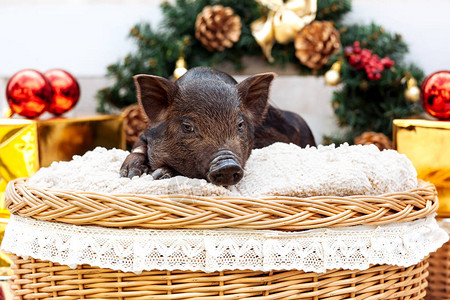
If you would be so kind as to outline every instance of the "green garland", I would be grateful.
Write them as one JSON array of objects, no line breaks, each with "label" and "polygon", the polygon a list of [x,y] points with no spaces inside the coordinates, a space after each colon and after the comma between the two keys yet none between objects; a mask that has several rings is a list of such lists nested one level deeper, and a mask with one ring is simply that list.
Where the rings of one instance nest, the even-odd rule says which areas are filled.
[{"label": "green garland", "polygon": [[[130,30],[130,36],[137,43],[137,50],[118,62],[109,66],[107,70],[107,76],[114,79],[113,85],[99,91],[97,97],[99,101],[98,112],[105,112],[109,111],[108,104],[120,109],[136,102],[136,97],[132,76],[136,74],[151,74],[170,78],[175,67],[175,63],[182,51],[185,57],[188,67],[201,66],[214,66],[224,62],[231,62],[237,71],[245,68],[242,62],[243,55],[263,57],[261,49],[252,36],[250,28],[251,22],[267,14],[267,9],[259,4],[254,0],[177,0],[173,5],[167,2],[161,4],[163,20],[159,29],[155,30],[147,23],[138,24]],[[215,5],[218,4],[231,7],[242,18],[242,31],[240,39],[232,48],[219,52],[210,52],[204,48],[200,42],[195,39],[195,21],[197,16],[206,5]],[[338,22],[345,13],[351,10],[351,0],[318,0],[318,19]],[[301,64],[295,56],[295,50],[292,42],[286,45],[276,44],[272,50],[272,54],[275,60],[272,65],[284,66],[290,64],[296,65],[301,75],[313,74],[312,70]],[[314,73],[323,74],[327,68]]]},{"label": "green garland", "polygon": [[[251,22],[267,14],[268,10],[253,0],[176,0],[174,4],[166,2],[160,4],[164,20],[158,29],[154,29],[147,23],[137,24],[130,31],[130,37],[137,43],[137,49],[121,60],[107,67],[107,76],[114,79],[113,85],[101,90],[96,94],[99,101],[98,112],[108,112],[112,107],[121,108],[136,103],[136,94],[132,77],[136,74],[150,74],[162,76],[167,78],[171,76],[178,58],[182,52],[189,67],[200,66],[216,66],[224,62],[231,63],[238,72],[245,68],[242,61],[243,56],[264,57],[260,48],[252,36],[250,28]],[[420,105],[407,102],[403,95],[406,85],[404,78],[409,73],[420,83],[425,75],[417,66],[403,64],[403,56],[409,50],[399,34],[389,34],[381,27],[374,24],[363,26],[359,25],[345,26],[340,23],[343,15],[351,10],[351,0],[318,0],[317,20],[329,20],[334,22],[341,35],[342,47],[339,54],[334,56],[322,69],[314,71],[301,64],[296,57],[293,43],[283,45],[276,43],[272,50],[274,62],[268,66],[279,66],[294,65],[298,70],[298,75],[322,75],[328,70],[333,62],[339,60],[343,62],[341,73],[341,88],[333,94],[332,104],[340,126],[348,129],[344,136],[326,138],[325,142],[335,142],[352,141],[354,137],[367,130],[386,133],[390,137],[392,130],[392,119],[405,117],[421,112]],[[242,31],[240,39],[232,48],[219,52],[208,52],[195,37],[195,23],[197,16],[206,5],[217,5],[230,6],[242,19]],[[361,48],[368,48],[381,57],[388,56],[397,63],[391,70],[384,71],[381,79],[377,81],[368,81],[363,72],[357,71],[347,64],[342,52],[345,46],[352,45],[354,41],[361,41]]]},{"label": "green garland", "polygon": [[[332,143],[352,142],[355,137],[366,131],[382,132],[390,138],[392,135],[392,120],[420,114],[423,110],[419,102],[413,103],[407,101],[403,95],[406,88],[406,76],[413,76],[419,84],[424,78],[423,70],[412,64],[405,64],[402,59],[409,49],[400,35],[386,32],[383,27],[372,24],[367,26],[355,25],[341,28],[341,39],[342,47],[339,54],[331,61],[339,60],[343,62],[341,72],[341,82],[345,83],[341,88],[333,93],[332,105],[340,127],[348,129],[344,136],[326,137],[326,142]],[[348,64],[343,53],[346,46],[351,46],[354,41],[360,41],[361,47],[371,49],[373,53],[381,57],[387,56],[395,61],[395,66],[389,70],[383,71],[381,80],[369,81],[364,71],[356,70]]]}]

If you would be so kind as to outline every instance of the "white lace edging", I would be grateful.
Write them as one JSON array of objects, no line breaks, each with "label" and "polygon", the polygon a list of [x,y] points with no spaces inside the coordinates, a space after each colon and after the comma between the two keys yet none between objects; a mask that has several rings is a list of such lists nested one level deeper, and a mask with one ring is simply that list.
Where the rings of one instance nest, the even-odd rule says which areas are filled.
[{"label": "white lace edging", "polygon": [[378,226],[356,226],[331,229],[318,229],[295,232],[284,232],[264,230],[219,229],[215,230],[158,230],[136,229],[113,229],[90,226],[78,226],[37,220],[11,215],[11,219],[6,229],[2,245],[3,251],[25,257],[31,257],[71,266],[73,268],[80,264],[84,264],[128,272],[140,273],[144,270],[185,270],[210,272],[234,269],[262,271],[293,269],[322,273],[327,270],[336,268],[365,270],[372,264],[387,264],[407,267],[418,263],[428,254],[436,250],[449,239],[448,234],[438,226],[434,216],[410,222]]}]

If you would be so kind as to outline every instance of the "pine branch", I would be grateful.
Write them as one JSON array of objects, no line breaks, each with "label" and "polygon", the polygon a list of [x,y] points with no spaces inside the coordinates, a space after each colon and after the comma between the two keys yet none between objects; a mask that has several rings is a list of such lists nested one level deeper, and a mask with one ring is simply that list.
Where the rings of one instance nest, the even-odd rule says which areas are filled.
[{"label": "pine branch", "polygon": [[[399,35],[386,32],[381,26],[371,24],[369,25],[354,25],[341,28],[341,39],[343,47],[334,60],[339,59],[343,62],[341,72],[341,80],[344,84],[341,90],[337,91],[333,94],[332,105],[340,126],[349,128],[352,133],[347,138],[353,137],[361,134],[365,131],[381,132],[390,137],[392,136],[392,119],[404,118],[421,113],[421,107],[419,103],[409,103],[404,96],[406,85],[405,75],[410,74],[420,83],[424,79],[424,74],[417,66],[404,64],[403,57],[409,50]],[[395,66],[389,70],[383,71],[381,80],[370,81],[363,70],[357,70],[349,65],[343,53],[346,46],[352,45],[354,41],[361,41],[361,48],[367,48],[381,57],[388,56],[396,62]]]},{"label": "pine branch", "polygon": [[[114,79],[113,85],[98,92],[99,106],[98,111],[106,112],[111,105],[121,108],[136,102],[136,96],[132,76],[141,73],[170,77],[178,57],[183,53],[189,67],[204,65],[212,66],[225,62],[230,62],[239,70],[246,67],[241,63],[243,55],[263,57],[261,50],[251,34],[250,23],[268,13],[266,9],[253,0],[177,0],[172,4],[165,2],[160,5],[163,15],[162,24],[156,30],[146,23],[135,25],[130,32],[130,37],[136,44],[138,50],[127,55],[124,59],[109,66],[107,76]],[[300,75],[322,75],[333,62],[339,59],[344,61],[341,72],[342,89],[333,94],[332,104],[340,126],[347,129],[346,134],[335,139],[337,141],[352,141],[354,137],[369,129],[391,136],[392,120],[396,118],[402,118],[421,112],[420,104],[407,102],[403,95],[406,83],[402,78],[409,73],[420,83],[425,75],[417,66],[403,64],[403,56],[409,50],[400,35],[387,32],[382,27],[375,24],[346,26],[340,25],[340,20],[345,13],[351,10],[351,0],[318,0],[317,20],[330,20],[336,22],[340,32],[343,47],[352,45],[355,40],[360,41],[363,48],[368,48],[381,57],[388,56],[396,62],[395,67],[388,71],[384,71],[381,80],[370,82],[363,72],[355,70],[345,62],[343,51],[333,57],[325,67],[315,72],[300,63],[296,57],[293,43],[286,45],[275,44],[272,51],[275,61],[273,65],[295,65]],[[208,52],[195,37],[195,20],[204,6],[219,4],[232,7],[235,13],[242,18],[242,31],[240,40],[231,48],[221,52]]]},{"label": "pine branch", "polygon": [[[250,29],[251,22],[267,14],[267,9],[260,5],[254,0],[177,0],[172,4],[166,1],[160,5],[163,16],[162,23],[156,31],[150,25],[145,23],[134,26],[130,32],[130,36],[138,46],[136,52],[128,54],[123,60],[109,66],[107,76],[114,79],[114,84],[110,87],[100,90],[97,95],[99,102],[98,110],[104,112],[108,110],[108,104],[121,108],[136,102],[135,91],[132,76],[141,73],[169,77],[181,52],[183,53],[189,67],[200,66],[213,66],[225,62],[231,62],[238,71],[246,67],[242,63],[243,56],[254,56],[263,57],[261,49],[254,39]],[[231,48],[221,52],[208,52],[195,37],[195,21],[197,16],[206,5],[214,5],[219,4],[233,8],[234,12],[240,16],[242,21],[242,31],[240,40]],[[323,74],[328,67],[315,72],[299,63],[295,55],[293,43],[286,45],[275,44],[272,54],[275,59],[274,65],[284,66],[289,65],[295,65],[300,75]],[[350,0],[318,0],[318,19],[338,21],[351,8]]]}]

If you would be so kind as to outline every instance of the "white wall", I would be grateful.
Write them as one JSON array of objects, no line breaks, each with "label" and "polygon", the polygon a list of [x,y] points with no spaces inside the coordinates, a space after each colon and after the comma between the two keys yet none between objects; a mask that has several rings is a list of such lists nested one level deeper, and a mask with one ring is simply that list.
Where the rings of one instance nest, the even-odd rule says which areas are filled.
[{"label": "white wall", "polygon": [[450,0],[368,0],[353,0],[353,9],[346,17],[345,21],[349,23],[367,23],[373,21],[381,25],[388,31],[400,33],[409,47],[409,53],[406,58],[420,66],[424,70],[426,74],[441,70],[450,70]]},{"label": "white wall", "polygon": [[[69,70],[78,77],[103,75],[107,65],[121,58],[133,48],[132,40],[126,38],[131,27],[137,22],[144,21],[156,24],[162,19],[159,9],[160,0],[67,0],[63,1],[53,0],[0,0],[0,77],[7,77],[24,68],[35,68],[43,71],[57,66]],[[423,67],[427,73],[441,69],[450,69],[450,55],[448,55],[450,22],[449,14],[450,8],[450,0],[429,0],[425,2],[421,0],[353,0],[353,10],[346,17],[347,22],[369,22],[373,20],[383,25],[386,29],[401,33],[410,46],[411,53],[408,57]]]},{"label": "white wall", "polygon": [[101,76],[105,74],[107,65],[125,56],[133,48],[133,42],[127,36],[132,26],[138,22],[150,22],[156,24],[160,21],[159,1],[155,0],[107,1],[94,0],[89,1],[75,0],[71,1],[43,0],[0,0],[0,76],[7,77],[24,68],[33,68],[44,71],[56,67],[66,69],[78,77],[93,76]]},{"label": "white wall", "polygon": [[[43,71],[53,68],[63,68],[78,78],[82,91],[81,99],[75,110],[69,115],[94,113],[96,104],[94,97],[97,90],[111,83],[105,78],[106,66],[122,58],[133,49],[133,41],[127,38],[130,29],[136,22],[150,22],[155,25],[161,21],[161,13],[159,9],[159,0],[0,0],[0,112],[7,106],[4,94],[7,78],[23,68],[32,68]],[[429,0],[425,2],[417,0],[353,0],[353,10],[345,17],[348,23],[373,21],[384,26],[386,30],[401,33],[410,48],[410,53],[407,58],[422,67],[426,73],[444,69],[450,69],[449,40],[450,20],[448,14],[450,7],[450,0]],[[276,105],[282,108],[293,110],[303,115],[310,125],[318,141],[323,134],[332,132],[335,128],[333,115],[329,103],[333,89],[324,85],[322,78],[287,76],[281,76],[276,79],[273,89],[272,98]],[[248,68],[246,73],[250,74],[269,69],[265,64]],[[293,75],[293,71],[282,72]]]}]

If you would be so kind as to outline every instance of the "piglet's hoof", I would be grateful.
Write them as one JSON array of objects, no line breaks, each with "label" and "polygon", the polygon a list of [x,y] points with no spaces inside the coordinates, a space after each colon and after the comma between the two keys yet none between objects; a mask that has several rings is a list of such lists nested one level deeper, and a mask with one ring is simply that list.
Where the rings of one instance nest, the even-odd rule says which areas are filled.
[{"label": "piglet's hoof", "polygon": [[150,173],[150,169],[148,165],[148,160],[146,155],[139,153],[132,153],[127,156],[127,157],[121,167],[120,172],[120,176],[123,177],[133,178],[135,176],[140,176],[145,173],[149,174]]},{"label": "piglet's hoof", "polygon": [[166,167],[162,167],[157,169],[152,173],[152,177],[156,180],[165,179],[173,178],[171,177],[175,176],[175,171],[170,168]]}]

